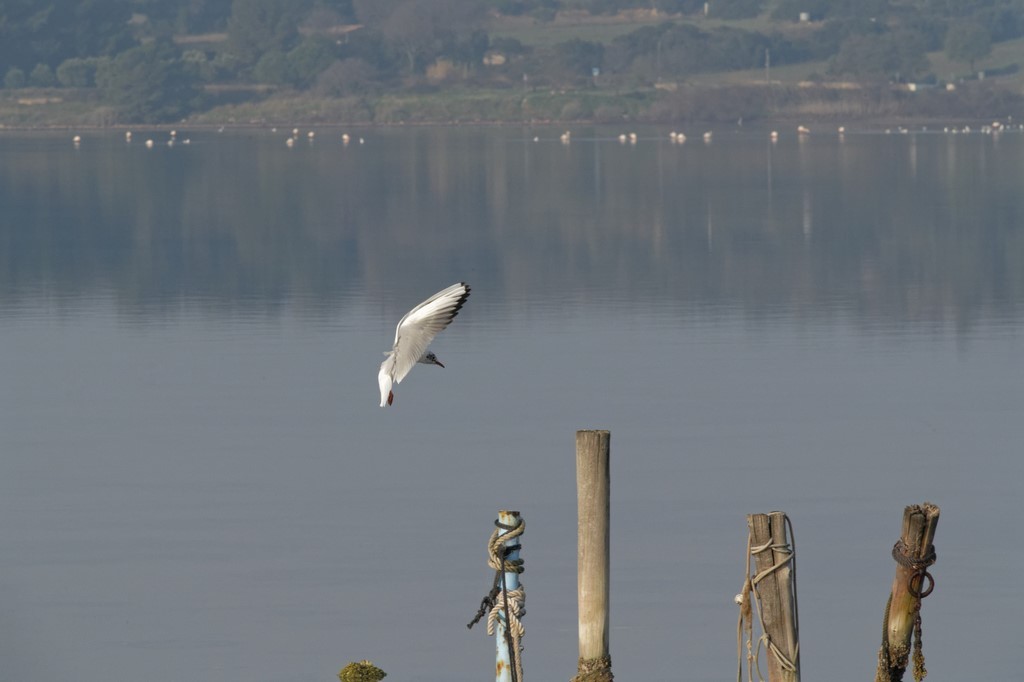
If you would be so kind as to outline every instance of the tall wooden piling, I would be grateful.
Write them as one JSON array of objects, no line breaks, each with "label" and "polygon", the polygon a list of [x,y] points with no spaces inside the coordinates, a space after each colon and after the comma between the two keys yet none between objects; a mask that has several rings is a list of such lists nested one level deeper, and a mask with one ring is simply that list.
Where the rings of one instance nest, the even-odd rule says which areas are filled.
[{"label": "tall wooden piling", "polygon": [[921,623],[920,618],[921,599],[929,595],[935,583],[927,568],[934,563],[936,557],[933,542],[940,513],[939,507],[927,502],[922,505],[907,506],[904,511],[900,539],[893,548],[892,555],[897,564],[885,615],[883,639],[879,654],[876,682],[896,682],[902,680],[910,658],[912,637],[916,634],[916,653],[914,657],[914,678],[920,681],[926,673],[920,646]]},{"label": "tall wooden piling", "polygon": [[609,649],[609,565],[610,473],[610,432],[606,430],[581,430],[576,432],[576,464],[578,507],[578,604],[579,650],[578,672],[574,682],[609,682],[613,679]]},{"label": "tall wooden piling", "polygon": [[793,549],[787,533],[787,521],[785,513],[776,511],[768,514],[752,514],[747,517],[751,538],[751,551],[756,561],[756,574],[752,581],[753,589],[759,604],[760,618],[767,640],[767,647],[769,682],[799,682],[800,674],[798,616]]}]

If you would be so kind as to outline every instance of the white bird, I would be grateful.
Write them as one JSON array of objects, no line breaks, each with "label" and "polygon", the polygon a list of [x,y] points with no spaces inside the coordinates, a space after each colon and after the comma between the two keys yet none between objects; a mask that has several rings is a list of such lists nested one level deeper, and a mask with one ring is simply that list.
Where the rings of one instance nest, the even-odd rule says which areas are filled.
[{"label": "white bird", "polygon": [[422,363],[445,367],[428,348],[434,337],[449,325],[469,297],[471,289],[466,283],[460,282],[438,292],[416,306],[403,316],[397,326],[393,348],[384,354],[388,357],[381,364],[378,376],[381,398],[380,406],[391,405],[393,401],[392,385],[402,381],[416,363]]}]

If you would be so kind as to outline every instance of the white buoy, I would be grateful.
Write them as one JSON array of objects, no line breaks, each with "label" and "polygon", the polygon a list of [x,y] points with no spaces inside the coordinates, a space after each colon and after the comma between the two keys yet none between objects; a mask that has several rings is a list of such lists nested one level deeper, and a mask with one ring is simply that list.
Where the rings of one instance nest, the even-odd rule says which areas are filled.
[{"label": "white buoy", "polygon": [[148,148],[152,148],[154,145],[154,143],[152,139],[147,139],[144,145]]}]

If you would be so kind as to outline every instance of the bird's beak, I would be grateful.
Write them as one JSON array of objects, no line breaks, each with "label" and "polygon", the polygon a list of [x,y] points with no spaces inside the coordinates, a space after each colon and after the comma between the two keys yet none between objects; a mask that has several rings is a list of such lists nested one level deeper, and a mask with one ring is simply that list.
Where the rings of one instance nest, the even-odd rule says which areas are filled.
[{"label": "bird's beak", "polygon": [[443,368],[446,366],[438,360],[435,359],[435,364]]}]

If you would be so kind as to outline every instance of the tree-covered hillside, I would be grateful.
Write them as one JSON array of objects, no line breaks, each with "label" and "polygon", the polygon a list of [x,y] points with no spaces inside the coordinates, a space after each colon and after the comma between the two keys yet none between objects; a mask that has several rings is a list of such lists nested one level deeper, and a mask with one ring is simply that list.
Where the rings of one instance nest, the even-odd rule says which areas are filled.
[{"label": "tree-covered hillside", "polygon": [[65,88],[91,92],[110,112],[110,121],[171,121],[221,102],[304,92],[323,98],[359,97],[389,92],[421,92],[456,86],[466,89],[573,88],[636,90],[686,82],[697,75],[813,62],[819,64],[818,78],[877,84],[903,81],[936,82],[950,78],[950,72],[937,74],[927,54],[941,52],[967,77],[998,43],[1024,37],[1024,0],[605,0],[49,0],[0,0],[0,72],[3,88]]}]

